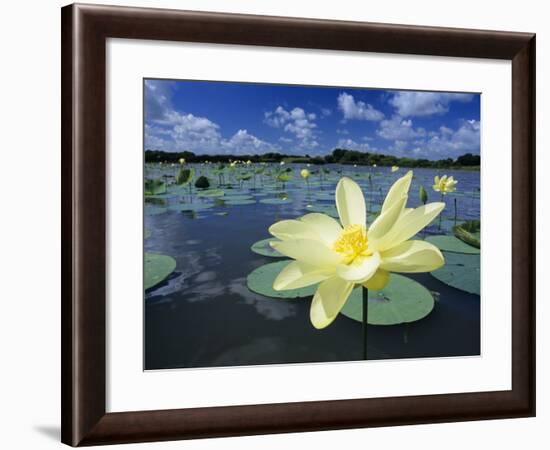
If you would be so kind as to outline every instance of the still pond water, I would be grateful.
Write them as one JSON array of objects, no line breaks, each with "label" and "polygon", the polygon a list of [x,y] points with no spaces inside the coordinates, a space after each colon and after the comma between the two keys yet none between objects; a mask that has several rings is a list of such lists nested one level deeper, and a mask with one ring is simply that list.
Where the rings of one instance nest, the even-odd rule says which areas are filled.
[{"label": "still pond water", "polygon": [[[240,181],[230,174],[220,175],[207,165],[194,165],[195,176],[208,175],[214,190],[221,180],[224,195],[220,197],[199,197],[195,187],[189,192],[189,187],[171,185],[178,168],[166,165],[146,165],[145,177],[166,180],[167,192],[146,198],[144,219],[145,235],[144,252],[168,255],[175,259],[176,268],[163,282],[146,290],[144,298],[145,353],[145,369],[183,368],[360,360],[363,354],[362,324],[343,315],[322,331],[314,329],[309,320],[311,297],[295,299],[270,298],[251,291],[247,286],[247,275],[262,265],[282,260],[251,252],[252,244],[270,237],[268,227],[279,220],[296,218],[313,211],[334,215],[334,188],[339,178],[345,175],[354,178],[363,188],[371,223],[392,183],[406,172],[403,168],[393,174],[387,166],[378,168],[326,165],[327,173],[322,173],[319,167],[312,167],[309,188],[299,174],[304,165],[289,164],[294,179],[286,183],[276,182],[267,174],[282,170],[278,165],[266,166],[264,174]],[[395,325],[368,325],[367,359],[387,359],[478,355],[480,351],[480,296],[451,286],[428,274],[406,274],[429,290],[435,300],[433,310],[425,317],[415,322]],[[432,190],[434,175],[452,175],[459,181],[456,193],[445,196],[446,205],[440,226],[437,218],[420,238],[432,235],[452,235],[451,229],[455,222],[455,201],[457,222],[480,218],[479,172],[415,169],[407,207],[421,205],[418,193],[420,185],[424,186],[431,201],[440,201],[440,195]],[[475,275],[479,284],[479,269]]]}]

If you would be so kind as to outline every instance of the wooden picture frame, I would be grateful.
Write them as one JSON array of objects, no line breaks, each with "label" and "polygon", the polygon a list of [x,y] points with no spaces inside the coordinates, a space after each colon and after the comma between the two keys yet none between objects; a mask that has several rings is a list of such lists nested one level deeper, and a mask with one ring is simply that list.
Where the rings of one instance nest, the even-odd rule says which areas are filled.
[{"label": "wooden picture frame", "polygon": [[[290,432],[533,416],[535,412],[535,34],[304,19],[87,5],[72,5],[62,8],[62,442],[73,446]],[[371,52],[502,59],[512,61],[512,198],[513,202],[512,229],[512,390],[505,391],[219,407],[106,413],[106,42],[108,38],[180,41]]]}]

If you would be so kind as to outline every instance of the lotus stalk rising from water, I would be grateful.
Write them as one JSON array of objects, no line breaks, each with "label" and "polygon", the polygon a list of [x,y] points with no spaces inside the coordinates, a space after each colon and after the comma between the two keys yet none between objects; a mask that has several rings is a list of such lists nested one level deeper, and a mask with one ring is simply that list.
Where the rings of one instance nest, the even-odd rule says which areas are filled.
[{"label": "lotus stalk rising from water", "polygon": [[444,266],[444,259],[438,248],[428,242],[411,239],[438,216],[445,206],[442,202],[429,203],[415,209],[405,208],[412,177],[412,170],[397,180],[388,192],[378,217],[368,226],[365,200],[360,186],[349,178],[343,177],[336,186],[335,199],[340,221],[319,213],[308,214],[297,220],[283,220],[272,225],[268,231],[280,241],[271,242],[271,246],[282,254],[294,260],[286,266],[276,278],[272,287],[276,290],[289,290],[319,284],[310,308],[310,318],[314,328],[321,329],[331,324],[337,316],[355,287],[360,286],[376,290],[384,288],[390,279],[390,272],[410,273],[429,272]]}]

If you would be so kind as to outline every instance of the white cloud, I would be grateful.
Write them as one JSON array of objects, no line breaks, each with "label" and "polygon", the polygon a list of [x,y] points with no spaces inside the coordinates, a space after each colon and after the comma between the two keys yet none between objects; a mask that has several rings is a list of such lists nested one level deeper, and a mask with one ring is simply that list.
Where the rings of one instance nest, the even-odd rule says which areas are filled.
[{"label": "white cloud", "polygon": [[229,139],[223,138],[218,125],[207,118],[196,116],[192,114],[182,114],[173,110],[166,110],[162,119],[152,121],[154,125],[146,124],[145,131],[145,144],[146,148],[170,151],[181,151],[185,150],[203,153],[214,154],[222,153],[235,154],[260,153],[275,151],[278,147],[260,139],[250,133],[245,129],[240,129]]},{"label": "white cloud", "polygon": [[473,94],[447,93],[425,92],[410,92],[405,91],[401,92],[397,92],[388,102],[396,108],[396,112],[402,117],[415,116],[427,116],[435,114],[441,114],[446,113],[449,109],[449,105],[452,101],[465,102],[470,102],[473,98]]},{"label": "white cloud", "polygon": [[296,107],[289,111],[285,110],[282,106],[278,106],[273,112],[266,112],[264,115],[264,121],[269,125],[276,128],[282,128],[285,132],[293,134],[298,142],[299,147],[307,149],[313,149],[319,145],[316,138],[316,130],[317,126],[315,122],[317,116],[313,113],[308,113],[302,108]]},{"label": "white cloud", "polygon": [[380,111],[376,110],[372,105],[359,101],[356,102],[353,96],[344,92],[339,95],[337,100],[338,108],[343,114],[345,120],[357,119],[358,120],[379,121],[384,118],[384,114]]},{"label": "white cloud", "polygon": [[240,129],[228,140],[223,140],[221,144],[227,151],[227,153],[240,154],[246,154],[263,153],[275,150],[274,145],[262,140],[251,134],[245,129]]},{"label": "white cloud", "polygon": [[411,140],[425,135],[426,133],[423,128],[414,128],[412,120],[408,119],[404,119],[398,115],[394,115],[391,119],[382,120],[377,131],[378,136],[388,140]]},{"label": "white cloud", "polygon": [[207,118],[177,111],[173,107],[171,101],[171,83],[152,80],[146,80],[145,85],[145,112],[146,116],[145,133],[145,148],[169,151],[181,151],[186,150],[201,153],[213,154],[226,153],[235,154],[262,153],[279,150],[279,146],[264,141],[251,134],[245,129],[240,129],[230,138],[223,137],[219,125]]},{"label": "white cloud", "polygon": [[290,113],[283,108],[282,106],[278,106],[274,112],[268,112],[264,113],[264,122],[273,127],[278,128],[282,127],[290,118]]},{"label": "white cloud", "polygon": [[480,125],[479,121],[473,120],[464,121],[456,131],[450,130],[445,127],[441,127],[438,135],[430,137],[425,146],[429,152],[444,153],[452,157],[456,157],[468,152],[479,153],[480,145]]},{"label": "white cloud", "polygon": [[369,143],[365,142],[359,143],[352,139],[348,138],[346,139],[340,139],[336,147],[351,150],[355,150],[367,152],[377,152],[377,150],[371,147]]},{"label": "white cloud", "polygon": [[465,153],[470,152],[475,154],[479,153],[480,145],[480,121],[472,120],[462,122],[458,129],[454,130],[445,126],[441,126],[438,130],[427,133],[422,139],[408,140],[396,139],[385,151],[396,156],[402,156],[418,158],[438,159],[455,158]]},{"label": "white cloud", "polygon": [[324,117],[330,116],[332,113],[331,109],[327,108],[321,108],[321,115]]}]

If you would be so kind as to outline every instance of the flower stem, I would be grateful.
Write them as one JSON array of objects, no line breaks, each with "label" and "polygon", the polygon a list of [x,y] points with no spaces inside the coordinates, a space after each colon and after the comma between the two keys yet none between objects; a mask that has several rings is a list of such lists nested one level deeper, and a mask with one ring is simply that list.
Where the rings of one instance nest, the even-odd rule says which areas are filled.
[{"label": "flower stem", "polygon": [[[442,213],[440,213],[439,218],[439,224],[438,229],[441,230],[442,220]],[[441,202],[444,202],[444,195],[442,191],[441,196]]]},{"label": "flower stem", "polygon": [[362,287],[362,317],[363,339],[363,359],[367,361],[367,333],[368,311],[368,290],[366,287]]},{"label": "flower stem", "polygon": [[454,201],[454,224],[456,227],[457,219],[457,200],[455,196]]}]

